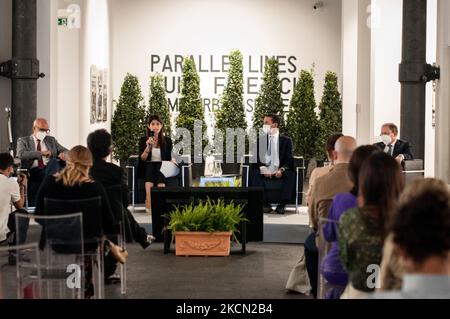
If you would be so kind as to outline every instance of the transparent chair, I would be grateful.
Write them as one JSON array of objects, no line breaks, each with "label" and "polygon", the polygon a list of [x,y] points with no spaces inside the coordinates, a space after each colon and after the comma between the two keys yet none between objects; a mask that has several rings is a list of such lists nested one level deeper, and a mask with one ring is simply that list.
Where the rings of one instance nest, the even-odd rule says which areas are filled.
[{"label": "transparent chair", "polygon": [[50,198],[44,198],[44,207],[45,215],[68,214],[82,212],[82,226],[83,232],[82,234],[84,245],[83,244],[85,263],[92,266],[94,285],[94,298],[100,299],[104,299],[104,246],[103,237],[102,206],[102,200],[100,196],[90,198],[69,200]]},{"label": "transparent chair", "polygon": [[[114,218],[116,227],[116,234],[107,234],[107,237],[119,246],[122,250],[126,250],[127,234],[131,234],[130,226],[128,220],[127,215],[123,203],[123,198],[124,194],[121,185],[115,185],[110,187],[106,187],[105,189],[110,203]],[[119,263],[119,269],[121,289],[121,294],[126,294],[127,285],[127,272],[126,263],[123,264]]]},{"label": "transparent chair", "polygon": [[[49,280],[44,280],[44,284],[48,284],[46,298],[104,298],[104,269],[101,212],[101,197],[88,198],[90,199],[64,200],[44,198],[44,215],[16,215],[16,223],[25,223],[20,219],[30,219],[30,225],[26,235],[17,232],[17,238],[24,238],[28,241],[39,241],[43,256],[44,267],[49,271],[43,275]],[[84,287],[85,281],[89,285]],[[58,289],[54,288],[58,284]]]},{"label": "transparent chair", "polygon": [[83,232],[83,221],[81,213],[71,214],[47,216],[39,216],[27,214],[16,214],[16,223],[21,223],[28,222],[29,226],[26,234],[23,234],[24,229],[18,229],[16,234],[18,238],[27,242],[39,242],[42,280],[42,293],[41,297],[45,299],[81,299],[84,295],[85,272],[86,264],[84,249]]},{"label": "transparent chair", "polygon": [[[336,242],[332,243],[326,240],[331,238],[337,239],[339,223],[338,221],[324,218],[319,218],[319,231],[316,240],[318,251],[319,260],[318,265],[318,286],[317,299],[339,299],[340,296],[345,289],[346,284],[340,284],[346,281],[347,274],[343,268],[335,263],[330,264],[327,259],[331,257],[329,253],[333,245],[336,245]],[[338,256],[334,256],[334,258],[338,258]]]},{"label": "transparent chair", "polygon": [[[37,242],[32,244],[0,247],[0,262],[1,266],[0,271],[0,299],[40,299],[42,295],[41,266],[40,255]],[[17,257],[16,262],[16,267],[10,267],[6,266],[3,260],[9,257],[10,253],[14,253]]]}]

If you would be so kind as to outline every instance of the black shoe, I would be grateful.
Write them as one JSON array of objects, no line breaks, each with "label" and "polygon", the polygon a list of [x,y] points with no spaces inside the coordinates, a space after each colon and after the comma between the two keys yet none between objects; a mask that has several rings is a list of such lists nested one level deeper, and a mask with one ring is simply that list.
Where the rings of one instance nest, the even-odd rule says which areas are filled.
[{"label": "black shoe", "polygon": [[149,247],[155,240],[155,237],[151,235],[147,235],[147,237],[146,241],[145,241],[141,243],[140,243],[143,249],[145,249]]},{"label": "black shoe", "polygon": [[263,213],[265,214],[269,214],[273,212],[273,210],[271,206],[264,206],[263,209]]},{"label": "black shoe", "polygon": [[276,213],[279,215],[284,215],[285,213],[285,205],[278,205],[276,209]]}]

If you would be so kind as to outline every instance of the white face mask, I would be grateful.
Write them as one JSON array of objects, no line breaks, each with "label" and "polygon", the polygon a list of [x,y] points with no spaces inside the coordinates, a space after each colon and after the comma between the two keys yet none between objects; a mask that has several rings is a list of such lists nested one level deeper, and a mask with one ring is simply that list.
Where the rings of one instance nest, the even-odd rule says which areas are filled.
[{"label": "white face mask", "polygon": [[41,141],[43,141],[47,135],[47,134],[48,133],[44,132],[39,131],[36,135],[36,138]]},{"label": "white face mask", "polygon": [[264,125],[263,128],[263,132],[266,134],[270,134],[271,132],[271,125]]},{"label": "white face mask", "polygon": [[392,141],[391,137],[388,135],[382,135],[381,138],[382,142],[386,145],[390,145]]}]

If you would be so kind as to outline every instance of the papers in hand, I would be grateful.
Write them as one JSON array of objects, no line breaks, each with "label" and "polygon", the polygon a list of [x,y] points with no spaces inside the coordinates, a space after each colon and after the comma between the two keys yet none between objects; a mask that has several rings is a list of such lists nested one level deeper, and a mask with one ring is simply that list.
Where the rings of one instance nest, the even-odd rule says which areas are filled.
[{"label": "papers in hand", "polygon": [[170,161],[163,161],[161,165],[161,169],[160,170],[163,175],[167,178],[173,177],[178,175],[179,173],[179,169],[177,165]]},{"label": "papers in hand", "polygon": [[272,168],[264,166],[263,166],[261,167],[260,168],[260,174],[263,175],[274,175],[275,173],[275,172]]}]

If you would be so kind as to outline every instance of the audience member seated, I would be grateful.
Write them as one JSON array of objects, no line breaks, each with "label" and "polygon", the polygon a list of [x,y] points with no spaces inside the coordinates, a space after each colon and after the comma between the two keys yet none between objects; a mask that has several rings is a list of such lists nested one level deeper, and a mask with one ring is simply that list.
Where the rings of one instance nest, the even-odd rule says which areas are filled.
[{"label": "audience member seated", "polygon": [[[402,281],[404,274],[404,267],[399,254],[395,247],[394,240],[394,235],[391,233],[386,240],[384,245],[382,262],[381,267],[381,275],[380,273],[381,283],[380,290],[385,291],[400,290],[402,286]],[[428,178],[424,180],[417,180],[407,186],[406,190],[400,198],[400,206],[406,205],[408,202],[412,201],[417,197],[428,191],[434,192],[437,194],[442,193],[443,187],[441,180]]]},{"label": "audience member seated", "polygon": [[340,133],[338,134],[334,134],[329,137],[327,141],[326,148],[326,152],[328,160],[330,165],[322,167],[318,167],[313,170],[310,177],[308,190],[306,194],[306,201],[308,206],[310,206],[312,189],[316,181],[316,179],[329,173],[334,165],[334,161],[336,160],[335,145],[338,139],[344,135]]},{"label": "audience member seated", "polygon": [[442,181],[434,179],[416,180],[409,189],[393,219],[391,230],[395,254],[399,256],[404,273],[403,281],[400,291],[379,293],[375,294],[374,298],[399,299],[450,299],[450,197],[448,186]]},{"label": "audience member seated", "polygon": [[[97,219],[102,223],[98,224],[83,223],[83,235],[86,240],[90,240],[89,234],[114,235],[116,232],[114,221],[107,195],[103,187],[100,183],[94,181],[89,175],[89,170],[93,164],[92,154],[88,149],[82,146],[77,146],[69,151],[67,159],[67,167],[55,175],[47,176],[44,180],[40,188],[36,197],[36,204],[35,215],[48,215],[45,210],[44,199],[48,198],[60,200],[68,200],[87,199],[97,197],[101,197],[101,211],[95,211],[99,215]],[[105,276],[107,278],[114,274],[116,267],[116,263],[110,263],[105,261]],[[92,289],[91,283],[86,284],[86,293]],[[83,220],[92,220],[92,218],[84,217]],[[105,258],[111,259],[110,253]],[[85,278],[93,278],[90,274]],[[88,269],[89,273],[93,269]],[[59,212],[63,214],[67,212]]]},{"label": "audience member seated", "polygon": [[371,274],[369,266],[380,265],[384,241],[387,235],[386,231],[392,215],[395,211],[398,199],[403,187],[403,179],[401,167],[392,157],[382,152],[378,152],[371,155],[362,165],[359,176],[358,207],[350,210],[343,214],[340,220],[338,239],[339,250],[342,263],[349,276],[349,283],[343,295],[347,298],[364,298],[366,294],[374,291],[376,283],[369,280]]},{"label": "audience member seated", "polygon": [[374,145],[378,147],[383,151],[394,158],[400,163],[402,163],[406,160],[412,160],[414,159],[410,149],[410,146],[408,142],[398,139],[398,128],[395,124],[387,123],[382,126],[380,135],[382,140],[383,141]]},{"label": "audience member seated", "polygon": [[318,252],[316,244],[316,238],[318,234],[318,228],[319,218],[327,218],[329,209],[333,198],[339,193],[349,192],[352,188],[352,184],[348,176],[348,166],[353,153],[357,146],[357,142],[353,137],[343,136],[337,140],[335,147],[336,157],[335,165],[332,168],[329,173],[317,179],[312,191],[311,204],[309,208],[310,218],[310,222],[313,226],[314,231],[309,235],[305,242],[305,261],[308,274],[312,289],[313,296],[317,298],[318,262]]},{"label": "audience member seated", "polygon": [[[28,212],[23,209],[25,201],[24,189],[27,182],[27,177],[24,175],[17,176],[17,180],[10,177],[13,172],[14,158],[8,153],[1,153],[0,156],[0,245],[8,241],[10,245],[16,245],[16,235],[15,214],[18,213],[26,214]],[[10,265],[15,265],[15,256],[11,251],[8,260]],[[21,225],[21,233],[25,233],[28,226],[28,224],[24,225]],[[12,213],[11,210],[11,204],[15,207],[16,211]],[[22,244],[26,241],[23,239],[18,244]]]},{"label": "audience member seated", "polygon": [[[285,205],[291,201],[293,192],[295,191],[295,179],[294,168],[293,147],[292,140],[288,137],[280,134],[279,130],[280,122],[280,118],[276,115],[268,115],[264,117],[264,125],[263,129],[265,136],[260,136],[257,147],[257,163],[252,165],[250,176],[250,185],[254,187],[264,187],[264,179],[269,180],[274,179],[279,180],[283,180],[282,196],[281,201],[276,209],[277,214],[285,214]],[[263,199],[264,213],[269,213],[273,211],[268,200],[267,189],[263,194]],[[267,141],[267,147],[260,144]]]},{"label": "audience member seated", "polygon": [[[350,161],[348,172],[349,178],[353,185],[352,190],[348,193],[337,194],[333,201],[328,216],[329,222],[326,223],[323,230],[325,240],[332,243],[330,250],[320,266],[321,273],[330,284],[336,287],[346,287],[348,282],[348,276],[342,265],[339,255],[339,250],[337,244],[337,235],[338,231],[336,223],[339,222],[341,216],[348,210],[357,207],[357,201],[359,186],[359,172],[363,162],[372,154],[380,150],[374,146],[362,146],[356,149]],[[330,293],[330,297],[338,297],[332,299],[338,299],[342,293],[344,289]]]},{"label": "audience member seated", "polygon": [[145,205],[147,213],[151,213],[151,189],[156,186],[159,187],[166,187],[166,177],[160,172],[162,161],[171,161],[177,163],[172,157],[173,144],[171,138],[164,136],[164,124],[158,116],[155,115],[150,117],[147,123],[147,128],[146,135],[140,139],[139,146],[139,151],[140,159],[138,169],[138,175],[145,175],[146,201]]},{"label": "audience member seated", "polygon": [[34,121],[31,136],[19,138],[17,142],[17,156],[21,161],[21,169],[28,169],[30,178],[29,182],[28,201],[30,206],[34,206],[35,200],[35,195],[38,189],[45,177],[56,173],[62,169],[65,165],[67,149],[59,144],[55,138],[49,135],[50,131],[49,126],[46,120],[41,118],[39,118]]},{"label": "audience member seated", "polygon": [[[147,234],[144,228],[139,226],[131,213],[128,209],[129,202],[128,197],[128,190],[126,177],[122,168],[111,163],[106,162],[107,157],[112,153],[112,136],[105,130],[97,130],[89,135],[87,139],[87,145],[92,154],[94,159],[92,168],[90,170],[90,175],[95,181],[101,183],[105,188],[121,185],[122,197],[121,201],[131,233],[132,238],[137,242],[145,249],[153,242],[154,237]],[[110,203],[113,201],[110,197]],[[120,217],[122,212],[118,213]]]}]

